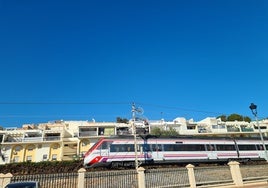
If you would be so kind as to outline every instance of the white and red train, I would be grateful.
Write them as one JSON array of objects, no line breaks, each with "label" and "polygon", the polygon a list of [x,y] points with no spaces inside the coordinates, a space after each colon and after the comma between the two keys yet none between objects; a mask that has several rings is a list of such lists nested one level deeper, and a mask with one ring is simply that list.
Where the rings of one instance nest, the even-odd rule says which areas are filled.
[{"label": "white and red train", "polygon": [[[147,164],[184,163],[192,163],[196,164],[201,163],[225,163],[231,160],[248,161],[265,160],[267,154],[264,149],[261,140],[255,139],[247,139],[207,138],[189,138],[185,137],[179,138],[137,138],[136,143],[137,147],[135,155],[135,146],[133,137],[126,137],[124,138],[117,137],[113,138],[102,138],[92,146],[84,156],[84,167],[113,166],[117,167],[120,166],[134,166],[136,157],[140,164]],[[265,140],[266,149],[268,149],[268,140]]]}]

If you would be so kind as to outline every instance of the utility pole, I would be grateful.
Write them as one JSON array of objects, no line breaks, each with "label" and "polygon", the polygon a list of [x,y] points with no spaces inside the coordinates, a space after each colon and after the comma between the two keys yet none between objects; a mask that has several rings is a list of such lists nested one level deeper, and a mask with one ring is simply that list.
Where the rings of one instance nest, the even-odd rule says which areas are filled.
[{"label": "utility pole", "polygon": [[142,112],[142,109],[140,108],[136,108],[135,103],[132,103],[132,119],[133,123],[132,124],[132,129],[134,138],[134,142],[135,158],[135,169],[137,170],[139,166],[138,158],[137,143],[136,125],[135,124],[136,118],[136,114],[137,112],[140,113]]}]

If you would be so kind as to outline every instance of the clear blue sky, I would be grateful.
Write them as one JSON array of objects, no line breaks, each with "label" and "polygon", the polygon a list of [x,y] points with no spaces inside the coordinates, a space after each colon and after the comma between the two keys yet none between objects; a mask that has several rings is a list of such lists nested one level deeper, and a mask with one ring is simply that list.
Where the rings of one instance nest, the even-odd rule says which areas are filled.
[{"label": "clear blue sky", "polygon": [[236,113],[253,118],[249,108],[250,102],[258,104],[258,114],[260,118],[268,117],[268,90],[267,86],[268,78],[268,1],[264,0],[208,0],[172,0],[164,1],[114,0],[86,1],[56,0],[0,0],[0,125],[5,127],[12,126],[20,126],[26,123],[39,123],[62,119],[67,120],[78,120],[115,121],[116,117],[131,118],[131,103],[134,102],[144,110],[144,116],[150,120],[164,119],[172,120],[178,117],[192,118],[197,121],[205,118]]}]

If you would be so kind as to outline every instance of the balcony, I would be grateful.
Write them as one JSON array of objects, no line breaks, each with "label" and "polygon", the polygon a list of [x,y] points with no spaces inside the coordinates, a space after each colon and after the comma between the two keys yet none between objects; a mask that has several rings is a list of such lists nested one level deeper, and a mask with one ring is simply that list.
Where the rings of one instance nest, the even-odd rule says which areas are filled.
[{"label": "balcony", "polygon": [[52,141],[61,140],[61,137],[59,136],[52,136],[48,137],[44,137],[43,140],[44,141]]},{"label": "balcony", "polygon": [[98,136],[98,132],[96,131],[83,131],[85,132],[80,132],[79,135],[79,137],[83,137],[94,136]]},{"label": "balcony", "polygon": [[240,129],[237,127],[233,127],[227,126],[227,132],[240,132]]},{"label": "balcony", "polygon": [[19,137],[10,137],[5,140],[4,143],[15,142],[27,142],[31,143],[29,142],[37,143],[35,142],[51,141],[59,140],[62,138],[59,136],[55,137],[57,136],[53,137],[44,137],[46,138],[40,137],[31,137],[27,138]]},{"label": "balcony", "polygon": [[253,128],[241,127],[241,131],[244,132],[254,132],[254,129]]}]

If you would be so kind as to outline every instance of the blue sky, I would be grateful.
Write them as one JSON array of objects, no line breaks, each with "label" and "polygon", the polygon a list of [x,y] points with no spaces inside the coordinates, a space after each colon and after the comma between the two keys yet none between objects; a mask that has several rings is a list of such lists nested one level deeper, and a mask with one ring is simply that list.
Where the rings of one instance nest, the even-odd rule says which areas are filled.
[{"label": "blue sky", "polygon": [[143,116],[151,120],[161,119],[172,120],[178,117],[192,118],[197,121],[209,117],[215,117],[223,114],[227,115],[236,113],[253,118],[248,106],[253,102],[258,105],[258,114],[260,118],[268,117],[268,91],[267,87],[268,53],[268,2],[264,0],[253,1],[245,0],[201,0],[136,1],[115,0],[87,1],[55,0],[51,1],[19,0],[0,0],[0,125],[5,127],[14,126],[20,126],[27,123],[39,123],[62,119],[67,120],[78,120],[115,121],[116,117],[131,118],[131,106],[133,102],[144,110]]}]

